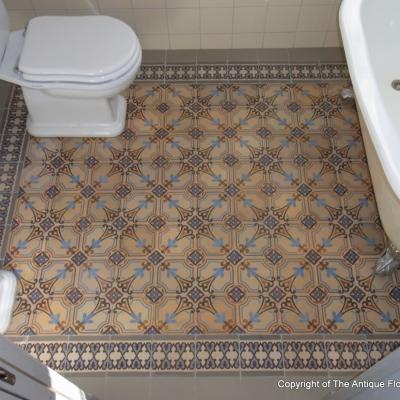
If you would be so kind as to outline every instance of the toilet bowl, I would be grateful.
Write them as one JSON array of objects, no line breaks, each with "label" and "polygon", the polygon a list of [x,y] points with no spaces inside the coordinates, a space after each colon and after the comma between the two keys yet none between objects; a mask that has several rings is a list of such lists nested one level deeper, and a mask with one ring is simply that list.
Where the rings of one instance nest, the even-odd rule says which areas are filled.
[{"label": "toilet bowl", "polygon": [[21,85],[28,111],[27,130],[32,136],[47,137],[112,137],[122,132],[125,126],[126,108],[126,99],[119,94],[130,85],[140,68],[142,52],[138,38],[132,29],[122,21],[106,16],[50,16],[36,17],[30,20],[25,31],[10,31],[9,19],[4,4],[0,1],[0,79]]}]

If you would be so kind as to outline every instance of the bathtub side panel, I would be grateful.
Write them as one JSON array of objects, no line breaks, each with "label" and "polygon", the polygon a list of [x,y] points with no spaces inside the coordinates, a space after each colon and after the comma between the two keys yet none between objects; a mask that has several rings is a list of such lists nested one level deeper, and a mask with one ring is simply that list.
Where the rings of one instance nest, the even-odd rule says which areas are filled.
[{"label": "bathtub side panel", "polygon": [[365,147],[370,171],[379,213],[384,230],[391,242],[400,250],[400,200],[393,191],[384,172],[376,152],[374,148],[367,128],[361,113],[359,109],[358,110],[359,118]]}]

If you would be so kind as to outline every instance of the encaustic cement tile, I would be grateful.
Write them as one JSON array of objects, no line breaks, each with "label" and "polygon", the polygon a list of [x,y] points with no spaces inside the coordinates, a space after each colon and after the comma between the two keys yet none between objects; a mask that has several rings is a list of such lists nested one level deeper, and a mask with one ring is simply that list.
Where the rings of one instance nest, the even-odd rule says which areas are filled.
[{"label": "encaustic cement tile", "polygon": [[[9,336],[32,335],[169,334],[357,333],[398,333],[400,328],[400,288],[395,276],[382,278],[372,275],[373,266],[385,247],[385,238],[380,226],[354,104],[342,102],[339,93],[349,82],[245,84],[236,82],[231,84],[199,85],[142,83],[129,88],[126,130],[118,137],[111,139],[40,139],[29,137],[5,258],[5,268],[15,271],[19,279],[18,295]],[[12,186],[7,178],[12,166],[6,164],[0,184],[6,191]],[[17,99],[14,106],[22,109],[24,103]]]},{"label": "encaustic cement tile", "polygon": [[24,350],[51,368],[64,374],[77,374],[99,372],[138,373],[149,374],[150,370],[153,374],[169,372],[206,374],[219,372],[230,373],[274,373],[301,372],[325,373],[334,371],[342,374],[360,372],[368,368],[396,349],[400,343],[394,339],[379,339],[369,340],[364,336],[354,337],[349,339],[328,337],[324,339],[308,335],[307,339],[303,337],[272,338],[267,339],[246,337],[199,339],[185,336],[178,339],[134,338],[130,337],[122,338],[98,336],[97,340],[89,339],[71,339],[67,341],[35,338],[17,342]]}]

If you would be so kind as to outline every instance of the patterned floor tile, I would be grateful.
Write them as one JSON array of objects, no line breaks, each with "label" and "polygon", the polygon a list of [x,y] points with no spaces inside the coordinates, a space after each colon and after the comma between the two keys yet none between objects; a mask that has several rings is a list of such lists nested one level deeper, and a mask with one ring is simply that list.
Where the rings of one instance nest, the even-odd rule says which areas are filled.
[{"label": "patterned floor tile", "polygon": [[[15,271],[19,279],[18,296],[8,336],[35,335],[39,338],[50,335],[161,334],[304,334],[321,333],[340,334],[398,333],[400,328],[400,289],[398,276],[377,277],[372,274],[374,264],[385,248],[385,237],[380,226],[354,104],[342,101],[340,91],[350,83],[344,81],[286,83],[282,81],[262,84],[233,82],[228,84],[138,83],[127,91],[128,107],[126,130],[114,139],[46,139],[29,137],[24,155],[24,168],[16,187],[11,177],[16,167],[12,162],[20,156],[9,146],[11,156],[0,167],[0,206],[5,205],[0,214],[0,224],[11,228],[5,255],[5,268]],[[18,136],[26,115],[20,91],[15,90],[8,123],[9,135],[14,134],[13,146],[21,146]],[[294,65],[291,71],[301,77],[341,73],[339,69],[315,69],[313,65],[298,71]],[[209,370],[221,368],[206,355],[216,343],[203,344],[197,364]],[[245,369],[256,365],[250,341],[242,357]],[[18,189],[18,195],[11,221],[7,220],[8,205],[6,197]],[[265,363],[270,352],[283,344],[264,344],[267,348],[258,368],[276,368]],[[276,66],[256,73],[286,77],[287,70]],[[254,74],[244,67],[228,74]],[[322,362],[314,342],[315,365]],[[237,351],[237,342],[221,344]],[[234,369],[238,360],[225,361]],[[181,357],[186,350],[176,348]],[[334,357],[323,364],[336,362]]]}]

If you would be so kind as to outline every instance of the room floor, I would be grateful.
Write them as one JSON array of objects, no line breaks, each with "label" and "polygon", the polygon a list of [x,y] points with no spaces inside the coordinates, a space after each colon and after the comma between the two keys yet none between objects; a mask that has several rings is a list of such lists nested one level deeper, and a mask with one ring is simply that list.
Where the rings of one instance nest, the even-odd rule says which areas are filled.
[{"label": "room floor", "polygon": [[[326,83],[206,84],[201,85],[140,83],[128,90],[128,116],[126,129],[119,137],[110,139],[42,139],[29,137],[26,144],[24,166],[18,182],[18,198],[14,207],[4,258],[5,268],[14,270],[19,278],[19,292],[9,336],[33,335],[162,334],[371,333],[397,333],[400,325],[400,298],[399,275],[375,277],[372,268],[386,246],[377,212],[354,103],[344,103],[340,96],[341,89],[350,84],[346,81],[331,81]],[[20,90],[16,88],[8,119],[24,120],[26,114]]]}]

